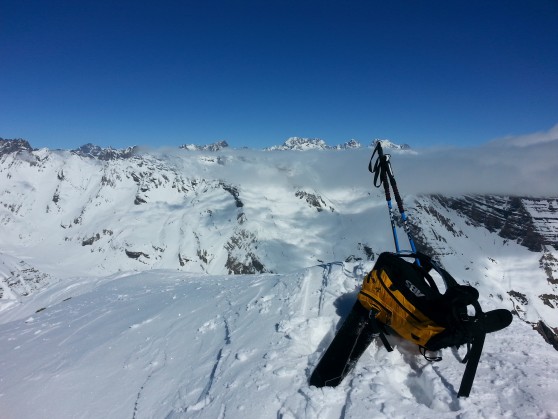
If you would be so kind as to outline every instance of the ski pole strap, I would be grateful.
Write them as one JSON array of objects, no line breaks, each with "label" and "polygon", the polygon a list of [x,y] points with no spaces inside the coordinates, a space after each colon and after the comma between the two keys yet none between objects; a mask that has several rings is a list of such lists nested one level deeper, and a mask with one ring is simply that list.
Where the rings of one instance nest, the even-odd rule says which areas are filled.
[{"label": "ski pole strap", "polygon": [[397,186],[395,179],[391,170],[389,170],[388,173],[389,180],[391,185],[398,208],[399,211],[402,215],[405,211],[403,205],[403,203],[399,192]]}]

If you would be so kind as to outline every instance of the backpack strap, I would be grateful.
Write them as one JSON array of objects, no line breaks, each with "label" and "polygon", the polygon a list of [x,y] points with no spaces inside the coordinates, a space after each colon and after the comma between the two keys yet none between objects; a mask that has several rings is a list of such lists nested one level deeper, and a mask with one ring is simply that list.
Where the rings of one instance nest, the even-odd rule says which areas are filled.
[{"label": "backpack strap", "polygon": [[[476,373],[481,354],[482,352],[486,334],[485,330],[477,325],[473,330],[475,330],[471,344],[467,354],[464,360],[466,363],[465,369],[458,394],[458,397],[468,397],[470,393]],[[475,317],[470,320],[474,323],[478,323],[484,315],[479,303],[476,300],[473,304],[475,311]]]},{"label": "backpack strap", "polygon": [[383,344],[386,350],[389,352],[394,351],[387,339],[384,332],[377,321],[376,317],[378,313],[376,310],[372,309],[369,313],[369,319],[368,323],[373,333],[379,337]]},{"label": "backpack strap", "polygon": [[468,359],[463,376],[458,394],[458,397],[468,397],[470,393],[476,373],[477,367],[479,362],[483,347],[485,339],[486,334],[483,333],[475,337],[472,343],[470,351],[468,355]]}]

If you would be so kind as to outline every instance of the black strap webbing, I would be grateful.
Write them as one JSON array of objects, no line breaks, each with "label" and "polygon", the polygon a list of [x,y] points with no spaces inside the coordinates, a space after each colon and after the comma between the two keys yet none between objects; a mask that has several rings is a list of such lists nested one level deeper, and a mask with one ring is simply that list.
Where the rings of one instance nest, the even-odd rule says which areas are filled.
[{"label": "black strap webbing", "polygon": [[393,349],[389,343],[385,335],[376,318],[377,313],[373,310],[370,311],[369,320],[369,324],[374,334],[379,336],[386,350],[389,352],[393,351]]},{"label": "black strap webbing", "polygon": [[458,393],[458,397],[468,397],[470,393],[473,383],[480,358],[482,351],[485,339],[486,334],[483,333],[476,336],[472,344],[471,349],[469,353],[469,357],[461,383],[460,388]]}]

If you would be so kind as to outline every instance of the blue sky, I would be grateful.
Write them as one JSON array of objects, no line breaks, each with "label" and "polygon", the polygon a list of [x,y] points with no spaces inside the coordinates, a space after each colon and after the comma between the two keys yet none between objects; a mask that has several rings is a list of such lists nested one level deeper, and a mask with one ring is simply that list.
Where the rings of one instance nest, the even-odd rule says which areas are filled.
[{"label": "blue sky", "polygon": [[354,138],[366,144],[379,137],[418,147],[437,145],[476,145],[498,138],[548,130],[558,123],[558,0],[515,1],[365,1],[355,0],[289,1],[202,0],[192,1],[58,1],[0,0],[0,138],[26,137],[34,147],[73,148],[88,142],[120,148],[131,145],[170,146],[226,140],[232,147],[264,147],[281,143],[290,136],[318,137],[333,145]]}]

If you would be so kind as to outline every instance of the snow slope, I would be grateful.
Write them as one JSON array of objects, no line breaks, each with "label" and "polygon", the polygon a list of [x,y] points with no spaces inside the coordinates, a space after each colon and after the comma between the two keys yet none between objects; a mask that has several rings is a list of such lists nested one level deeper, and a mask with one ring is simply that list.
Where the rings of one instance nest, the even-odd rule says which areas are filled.
[{"label": "snow slope", "polygon": [[[370,417],[401,418],[557,417],[558,353],[541,339],[534,339],[533,329],[516,319],[508,329],[488,336],[470,399],[456,398],[464,366],[457,361],[457,354],[446,348],[442,363],[428,364],[414,347],[393,336],[388,337],[396,349],[391,354],[374,342],[353,371],[339,387],[319,389],[307,386],[307,378],[355,300],[356,288],[371,264],[330,263],[283,275],[211,276],[162,270],[139,273],[123,273],[102,278],[78,278],[51,286],[0,317],[0,353],[0,410],[3,418],[354,418]],[[492,304],[486,300],[482,303],[489,308]]]}]

